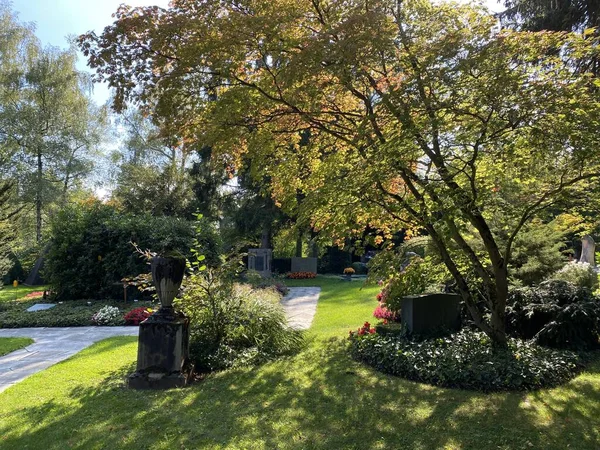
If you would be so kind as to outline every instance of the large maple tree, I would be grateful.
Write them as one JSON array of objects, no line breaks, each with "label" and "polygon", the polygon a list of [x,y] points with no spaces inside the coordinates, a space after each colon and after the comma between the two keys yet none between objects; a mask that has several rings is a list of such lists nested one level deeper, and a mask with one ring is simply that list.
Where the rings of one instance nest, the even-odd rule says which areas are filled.
[{"label": "large maple tree", "polygon": [[169,9],[120,7],[115,22],[99,36],[92,33],[80,37],[80,46],[99,78],[115,88],[115,107],[122,110],[131,101],[150,111],[179,136],[209,145],[232,166],[247,152],[259,171],[271,180],[276,201],[309,219],[314,229],[338,238],[371,228],[388,235],[406,227],[429,234],[477,325],[499,344],[506,342],[505,319],[511,252],[516,236],[534,215],[600,176],[599,110],[595,78],[578,69],[578,63],[597,53],[597,38],[564,33],[523,33],[499,30],[497,20],[483,9],[452,3],[431,4],[427,1],[358,0],[268,0],[222,1],[175,0]]}]

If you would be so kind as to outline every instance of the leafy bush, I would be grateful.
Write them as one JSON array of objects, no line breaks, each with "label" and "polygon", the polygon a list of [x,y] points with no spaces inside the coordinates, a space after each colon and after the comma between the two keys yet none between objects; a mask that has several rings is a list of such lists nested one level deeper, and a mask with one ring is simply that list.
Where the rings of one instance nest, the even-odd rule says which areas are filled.
[{"label": "leafy bush", "polygon": [[93,315],[91,319],[94,324],[99,325],[119,325],[123,324],[123,318],[121,313],[118,307],[110,306],[107,305],[101,308],[97,313]]},{"label": "leafy bush", "polygon": [[139,307],[130,311],[123,316],[124,321],[128,325],[139,325],[143,321],[147,319],[154,312],[151,308],[143,307]]},{"label": "leafy bush", "polygon": [[287,274],[287,278],[292,279],[311,279],[316,278],[316,274],[311,272],[292,272]]},{"label": "leafy bush", "polygon": [[352,332],[350,336],[350,348],[352,356],[382,372],[421,382],[439,386],[486,391],[519,390],[528,390],[554,386],[564,383],[573,378],[581,368],[580,358],[571,351],[547,349],[532,342],[510,339],[506,350],[494,348],[491,341],[484,333],[467,330],[463,330],[449,337],[417,341],[391,334],[383,335],[378,333]]},{"label": "leafy bush", "polygon": [[156,251],[163,249],[177,250],[187,255],[193,243],[194,233],[191,222],[179,219],[167,217],[137,216],[122,213],[113,207],[98,202],[68,206],[56,214],[51,221],[52,240],[48,251],[43,275],[45,279],[53,288],[59,298],[67,300],[112,297],[122,295],[122,287],[118,281],[127,276],[135,276],[148,271],[147,265],[130,243],[134,242],[141,248]]},{"label": "leafy bush", "polygon": [[356,271],[355,270],[353,267],[348,267],[344,269],[343,272],[344,275],[351,275],[355,274]]},{"label": "leafy bush", "polygon": [[593,291],[599,287],[598,276],[593,267],[589,263],[571,262],[552,275],[550,279],[565,281],[574,284],[574,285],[587,288]]},{"label": "leafy bush", "polygon": [[233,366],[257,364],[291,352],[299,348],[302,341],[301,335],[288,327],[285,314],[280,304],[280,295],[274,288],[256,289],[246,285],[233,283],[235,269],[226,263],[223,267],[195,273],[186,280],[183,298],[177,301],[177,305],[190,319],[190,354],[197,371],[206,372],[225,369]]},{"label": "leafy bush", "polygon": [[507,322],[509,331],[513,334],[525,339],[533,338],[543,345],[559,348],[589,349],[597,346],[600,332],[600,301],[591,292],[588,288],[577,286],[562,280],[549,280],[535,287],[528,287],[514,290],[510,293],[507,306]]},{"label": "leafy bush", "polygon": [[514,241],[510,264],[511,268],[510,272],[514,282],[528,286],[538,284],[563,267],[566,261],[567,247],[565,243],[569,234],[578,230],[581,224],[581,218],[568,214],[562,214],[546,224],[537,218],[528,223]]},{"label": "leafy bush", "polygon": [[354,270],[356,274],[360,275],[364,275],[368,273],[368,268],[367,264],[360,262],[353,262],[351,266]]},{"label": "leafy bush", "polygon": [[274,288],[282,296],[287,295],[289,291],[288,287],[281,281],[277,280],[272,277],[263,277],[256,271],[252,270],[248,270],[244,275],[244,280],[254,288],[260,289],[269,288]]}]

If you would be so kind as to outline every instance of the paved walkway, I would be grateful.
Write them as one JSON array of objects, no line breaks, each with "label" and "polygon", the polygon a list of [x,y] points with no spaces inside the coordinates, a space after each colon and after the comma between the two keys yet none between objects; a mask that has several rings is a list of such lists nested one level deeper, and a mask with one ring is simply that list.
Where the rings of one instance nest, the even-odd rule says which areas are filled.
[{"label": "paved walkway", "polygon": [[31,375],[47,368],[54,364],[66,359],[96,342],[113,336],[130,335],[137,335],[138,327],[126,327],[79,327],[57,328],[34,328],[0,329],[0,337],[28,337],[34,339],[34,343],[24,348],[11,353],[0,358],[0,392]]},{"label": "paved walkway", "polygon": [[291,327],[300,330],[304,330],[309,328],[315,315],[317,303],[321,289],[318,287],[291,287],[289,293],[282,299],[282,305],[288,318],[288,321]]},{"label": "paved walkway", "polygon": [[[0,329],[0,337],[28,337],[34,339],[34,343],[24,348],[11,353],[0,358],[0,393],[4,390],[29,376],[68,358],[96,342],[114,336],[137,336],[139,327],[128,327],[81,327]],[[315,313],[320,291],[318,287],[302,288],[292,288],[286,297],[282,301],[290,326],[296,329],[304,330],[310,327]]]}]

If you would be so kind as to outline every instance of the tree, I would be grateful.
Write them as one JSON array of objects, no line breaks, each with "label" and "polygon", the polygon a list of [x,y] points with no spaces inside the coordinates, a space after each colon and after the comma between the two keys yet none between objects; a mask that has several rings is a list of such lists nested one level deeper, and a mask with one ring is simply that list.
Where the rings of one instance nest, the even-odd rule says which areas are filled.
[{"label": "tree", "polygon": [[579,31],[600,26],[600,4],[595,0],[560,0],[556,1],[540,0],[505,0],[504,4],[507,9],[499,15],[507,25],[511,25],[525,30],[536,31],[544,30],[559,31]]},{"label": "tree", "polygon": [[[511,256],[514,241],[531,218],[583,183],[596,181],[600,174],[598,121],[600,108],[590,88],[594,78],[573,69],[578,60],[597,53],[597,38],[563,33],[524,33],[498,30],[496,19],[483,10],[469,6],[421,1],[355,0],[344,2],[280,0],[274,2],[261,0],[211,2],[177,0],[170,9],[120,7],[115,23],[98,36],[93,33],[80,37],[80,46],[100,80],[107,80],[116,89],[115,108],[130,100],[141,104],[177,127],[186,122],[189,137],[210,142],[214,150],[234,160],[249,151],[272,181],[273,196],[284,205],[295,203],[299,191],[304,195],[299,215],[309,219],[313,228],[340,239],[370,226],[389,236],[403,228],[429,234],[476,324],[501,346],[506,342],[505,314]],[[299,142],[305,130],[310,130],[310,143],[300,148]],[[170,116],[180,98],[186,98],[185,108]],[[210,89],[217,91],[217,101],[206,102]]]},{"label": "tree", "polygon": [[5,4],[0,10],[0,20],[7,31],[5,40],[0,43],[0,143],[9,156],[4,172],[18,181],[18,192],[22,201],[33,204],[35,208],[36,222],[36,241],[41,241],[43,210],[48,204],[60,200],[64,201],[70,188],[89,173],[93,165],[93,156],[103,133],[104,110],[95,107],[86,94],[90,84],[90,79],[75,69],[76,49],[72,48],[65,51],[51,47],[43,49],[34,35],[31,27],[19,23],[15,16]]}]

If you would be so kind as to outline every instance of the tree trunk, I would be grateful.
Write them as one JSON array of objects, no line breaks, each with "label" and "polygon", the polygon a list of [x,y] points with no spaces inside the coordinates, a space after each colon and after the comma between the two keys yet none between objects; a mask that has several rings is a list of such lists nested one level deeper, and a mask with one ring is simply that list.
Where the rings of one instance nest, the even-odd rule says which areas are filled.
[{"label": "tree trunk", "polygon": [[260,248],[262,248],[267,249],[272,248],[271,239],[271,224],[268,222],[264,222],[262,227],[261,236],[261,243]]},{"label": "tree trunk", "polygon": [[40,244],[42,237],[42,188],[43,190],[42,181],[42,172],[43,168],[42,159],[42,153],[40,148],[38,148],[37,155],[37,176],[36,197],[35,201],[36,207],[36,242]]},{"label": "tree trunk", "polygon": [[296,241],[296,247],[295,256],[298,257],[302,257],[302,249],[303,245],[302,238],[302,234],[303,233],[299,232]]}]

